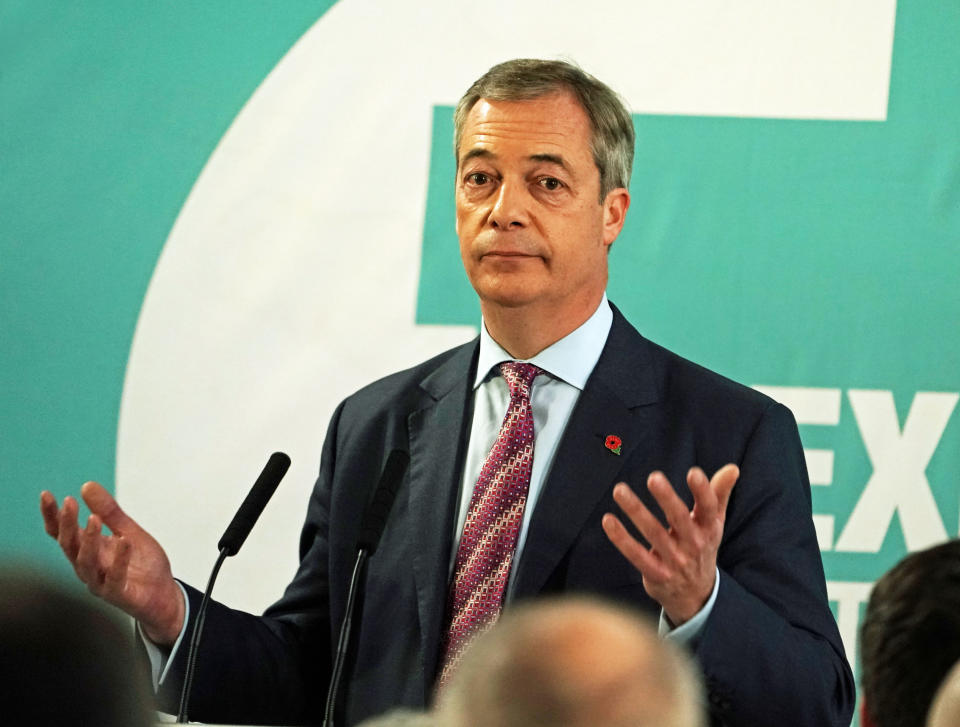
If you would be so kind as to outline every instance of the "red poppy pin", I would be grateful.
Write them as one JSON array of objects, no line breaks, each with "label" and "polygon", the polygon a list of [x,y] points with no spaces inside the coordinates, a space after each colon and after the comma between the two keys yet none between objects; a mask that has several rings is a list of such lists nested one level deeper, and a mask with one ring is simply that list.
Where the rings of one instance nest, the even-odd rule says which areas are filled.
[{"label": "red poppy pin", "polygon": [[605,447],[616,455],[621,455],[622,442],[621,438],[615,435],[608,435],[605,440]]}]

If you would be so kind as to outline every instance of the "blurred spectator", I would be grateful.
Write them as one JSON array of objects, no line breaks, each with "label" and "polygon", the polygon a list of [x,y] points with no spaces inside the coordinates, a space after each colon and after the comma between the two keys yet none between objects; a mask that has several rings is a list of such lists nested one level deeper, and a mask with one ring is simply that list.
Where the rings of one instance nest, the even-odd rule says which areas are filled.
[{"label": "blurred spectator", "polygon": [[960,727],[960,661],[951,670],[936,693],[925,727]]},{"label": "blurred spectator", "polygon": [[935,693],[948,671],[960,658],[960,541],[953,540],[907,556],[877,582],[870,596],[861,630],[862,690],[861,724],[865,727],[923,727]]},{"label": "blurred spectator", "polygon": [[72,725],[98,727],[146,727],[154,723],[147,677],[134,653],[133,629],[121,626],[114,616],[91,598],[67,591],[22,569],[0,569],[0,677],[4,723],[64,727]]},{"label": "blurred spectator", "polygon": [[523,605],[507,611],[496,625],[473,644],[439,700],[438,711],[443,727],[700,727],[705,724],[702,685],[688,658],[675,646],[660,639],[654,627],[632,611],[587,598],[569,598]]},{"label": "blurred spectator", "polygon": [[434,716],[428,712],[418,710],[402,709],[395,709],[376,717],[365,720],[356,727],[440,727]]}]

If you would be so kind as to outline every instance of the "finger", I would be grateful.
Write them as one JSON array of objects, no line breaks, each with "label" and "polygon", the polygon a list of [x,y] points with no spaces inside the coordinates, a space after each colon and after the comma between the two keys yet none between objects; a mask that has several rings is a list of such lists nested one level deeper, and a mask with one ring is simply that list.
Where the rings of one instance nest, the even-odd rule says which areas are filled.
[{"label": "finger", "polygon": [[661,472],[653,472],[648,479],[648,489],[654,497],[666,516],[667,520],[681,539],[690,539],[693,535],[693,524],[690,518],[690,511],[685,503],[676,493],[666,476]]},{"label": "finger", "polygon": [[694,519],[700,526],[714,524],[718,509],[718,502],[716,494],[711,487],[710,483],[702,469],[698,467],[692,467],[687,474],[687,483],[694,498]]},{"label": "finger", "polygon": [[625,483],[620,483],[614,487],[614,499],[634,525],[663,560],[672,563],[676,561],[676,545],[670,535],[661,523]]},{"label": "finger", "polygon": [[92,513],[96,513],[104,524],[115,534],[121,534],[137,527],[135,522],[120,508],[116,501],[103,486],[95,482],[86,482],[81,489],[81,495]]},{"label": "finger", "polygon": [[42,491],[40,497],[40,503],[41,513],[43,518],[45,531],[53,538],[57,538],[59,533],[58,512],[58,507],[55,497],[48,491]]},{"label": "finger", "polygon": [[77,520],[79,509],[77,501],[72,496],[67,496],[58,515],[58,533],[57,538],[61,548],[71,563],[75,563],[79,546],[78,530],[79,528]]},{"label": "finger", "polygon": [[731,493],[734,486],[738,480],[740,472],[738,466],[731,463],[726,465],[716,472],[710,482],[711,488],[716,494],[718,502],[718,512],[721,517],[724,516]]},{"label": "finger", "polygon": [[603,517],[601,523],[604,531],[610,541],[625,558],[647,578],[653,581],[663,581],[668,575],[662,563],[646,548],[631,535],[617,517],[610,513],[606,513]]},{"label": "finger", "polygon": [[113,562],[105,572],[104,588],[107,595],[114,597],[122,594],[125,586],[127,573],[133,549],[131,543],[126,539],[118,539]]},{"label": "finger", "polygon": [[97,515],[91,515],[88,520],[87,525],[80,534],[80,545],[75,564],[75,569],[79,577],[95,593],[99,592],[102,580],[100,564],[101,528],[101,523]]}]

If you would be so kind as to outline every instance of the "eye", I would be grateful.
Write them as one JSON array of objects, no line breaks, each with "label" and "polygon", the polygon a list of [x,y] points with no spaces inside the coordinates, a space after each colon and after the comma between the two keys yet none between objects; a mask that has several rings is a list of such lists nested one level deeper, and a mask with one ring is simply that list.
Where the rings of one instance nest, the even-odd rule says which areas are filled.
[{"label": "eye", "polygon": [[555,191],[563,187],[565,185],[560,180],[554,177],[543,177],[538,180],[538,184],[548,191]]},{"label": "eye", "polygon": [[490,176],[482,172],[474,172],[466,175],[466,183],[474,185],[481,186],[488,183],[490,180]]}]

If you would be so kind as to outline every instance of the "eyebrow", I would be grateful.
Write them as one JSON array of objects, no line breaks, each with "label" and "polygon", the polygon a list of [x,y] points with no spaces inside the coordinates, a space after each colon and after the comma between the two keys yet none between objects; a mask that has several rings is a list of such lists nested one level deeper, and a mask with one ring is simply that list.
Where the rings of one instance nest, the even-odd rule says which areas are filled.
[{"label": "eyebrow", "polygon": [[530,156],[530,160],[555,164],[567,171],[570,171],[561,156],[552,154],[542,153],[544,154],[535,154]]},{"label": "eyebrow", "polygon": [[[531,161],[544,162],[554,164],[569,172],[571,171],[561,156],[547,153],[532,154],[528,157]],[[477,158],[493,159],[495,156],[491,151],[481,148],[473,148],[464,155],[460,162],[461,166],[472,159]]]},{"label": "eyebrow", "polygon": [[478,148],[473,148],[464,155],[458,162],[461,166],[470,160],[476,158],[493,158],[494,156],[489,150]]}]

